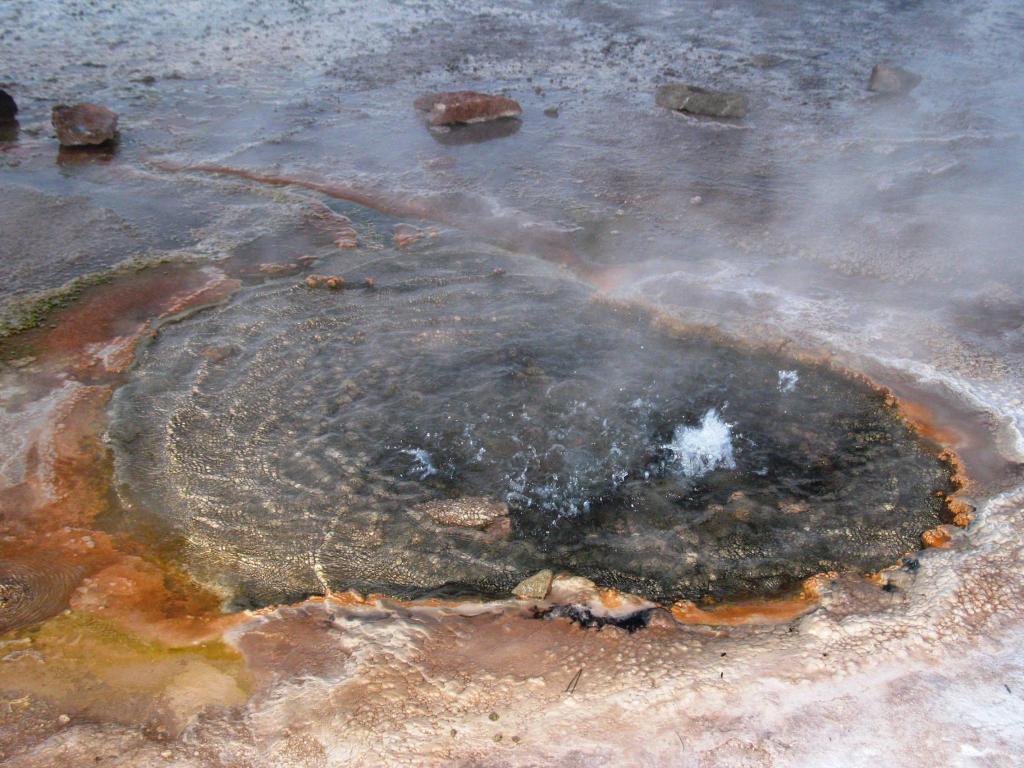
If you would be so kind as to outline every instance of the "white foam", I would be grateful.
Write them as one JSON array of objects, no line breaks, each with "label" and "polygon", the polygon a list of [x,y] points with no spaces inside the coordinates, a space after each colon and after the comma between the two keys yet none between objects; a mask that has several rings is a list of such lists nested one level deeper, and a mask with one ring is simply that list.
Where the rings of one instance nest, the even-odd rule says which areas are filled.
[{"label": "white foam", "polygon": [[778,389],[782,392],[792,392],[795,388],[799,378],[797,370],[780,370],[778,373]]},{"label": "white foam", "polygon": [[430,454],[427,450],[416,448],[418,449],[406,449],[401,452],[413,457],[414,461],[414,471],[419,472],[419,479],[423,480],[433,475],[437,474],[438,471],[432,463]]},{"label": "white foam", "polygon": [[717,468],[735,469],[735,464],[733,453],[731,426],[722,420],[717,409],[710,409],[703,415],[700,425],[694,427],[678,426],[674,431],[672,442],[662,446],[672,453],[672,460],[677,466],[680,473],[687,477],[700,477]]}]

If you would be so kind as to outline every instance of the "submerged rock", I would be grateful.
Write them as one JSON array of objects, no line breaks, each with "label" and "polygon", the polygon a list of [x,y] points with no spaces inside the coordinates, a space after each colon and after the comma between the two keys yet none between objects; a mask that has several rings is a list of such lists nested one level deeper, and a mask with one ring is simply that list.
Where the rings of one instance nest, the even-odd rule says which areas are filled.
[{"label": "submerged rock", "polygon": [[544,569],[529,577],[520,582],[517,586],[513,588],[512,593],[516,596],[523,599],[544,599],[547,595],[550,589],[553,579],[553,572],[548,569]]},{"label": "submerged rock", "polygon": [[699,87],[683,84],[667,84],[659,87],[656,93],[656,104],[664,108],[700,115],[728,118],[742,118],[746,114],[748,106],[747,98],[744,94],[738,93],[710,91]]},{"label": "submerged rock", "polygon": [[118,114],[102,106],[86,103],[82,103],[73,106],[59,105],[52,109],[52,123],[58,138],[62,146],[75,146],[100,145],[113,139],[117,132]]},{"label": "submerged rock", "polygon": [[871,91],[884,94],[901,94],[909,92],[919,84],[921,77],[914,73],[904,69],[884,63],[879,63],[872,69],[867,88]]},{"label": "submerged rock", "polygon": [[506,503],[496,501],[483,497],[463,497],[458,499],[432,501],[418,506],[417,509],[439,524],[466,527],[477,527],[491,524],[507,516],[509,511]]},{"label": "submerged rock", "polygon": [[752,55],[750,61],[754,66],[763,69],[768,69],[773,68],[781,64],[785,61],[782,57],[774,54],[766,53]]},{"label": "submerged rock", "polygon": [[8,122],[14,120],[18,112],[18,108],[16,103],[12,96],[0,88],[0,122]]},{"label": "submerged rock", "polygon": [[474,123],[519,116],[522,111],[520,106],[515,100],[505,97],[470,91],[460,91],[428,94],[417,99],[414,103],[415,108],[425,113],[428,124],[432,126],[439,126]]}]

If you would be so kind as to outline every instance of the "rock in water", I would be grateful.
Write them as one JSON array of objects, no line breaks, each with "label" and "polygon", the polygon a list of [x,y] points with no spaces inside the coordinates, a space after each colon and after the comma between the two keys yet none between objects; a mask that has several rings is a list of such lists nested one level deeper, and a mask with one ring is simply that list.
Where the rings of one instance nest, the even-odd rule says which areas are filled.
[{"label": "rock in water", "polygon": [[475,123],[518,116],[522,113],[520,105],[513,99],[471,91],[461,91],[429,94],[418,98],[414,103],[415,108],[425,113],[428,124],[434,126]]},{"label": "rock in water", "polygon": [[508,504],[481,497],[463,497],[455,500],[437,500],[418,505],[417,509],[439,524],[464,527],[477,527],[491,524],[508,515]]},{"label": "rock in water", "polygon": [[78,146],[102,144],[114,138],[117,130],[118,115],[105,107],[87,103],[83,103],[72,106],[58,105],[52,109],[52,123],[62,146]]},{"label": "rock in water", "polygon": [[0,90],[0,122],[6,122],[14,120],[18,111],[17,105],[13,97],[4,90]]},{"label": "rock in water", "polygon": [[544,569],[529,577],[520,582],[512,591],[515,596],[525,599],[544,599],[547,595],[550,589],[553,579],[553,574],[551,570]]},{"label": "rock in water", "polygon": [[745,95],[738,93],[718,92],[683,84],[667,84],[659,87],[656,93],[656,105],[669,109],[687,112],[693,114],[725,118],[742,118],[747,112],[748,102]]},{"label": "rock in water", "polygon": [[868,90],[884,94],[902,94],[910,91],[920,83],[921,77],[914,73],[904,69],[884,63],[876,64],[871,73],[868,85]]}]

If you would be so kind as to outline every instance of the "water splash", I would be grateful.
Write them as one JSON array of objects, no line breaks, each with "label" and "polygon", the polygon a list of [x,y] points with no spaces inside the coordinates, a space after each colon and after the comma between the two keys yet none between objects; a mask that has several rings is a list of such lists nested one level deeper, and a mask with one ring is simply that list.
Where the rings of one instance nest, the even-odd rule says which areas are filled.
[{"label": "water splash", "polygon": [[722,420],[717,409],[710,409],[704,414],[698,427],[677,426],[674,432],[672,441],[662,447],[671,453],[671,461],[679,473],[688,478],[699,478],[718,468],[735,469],[736,465],[733,453],[731,426]]}]

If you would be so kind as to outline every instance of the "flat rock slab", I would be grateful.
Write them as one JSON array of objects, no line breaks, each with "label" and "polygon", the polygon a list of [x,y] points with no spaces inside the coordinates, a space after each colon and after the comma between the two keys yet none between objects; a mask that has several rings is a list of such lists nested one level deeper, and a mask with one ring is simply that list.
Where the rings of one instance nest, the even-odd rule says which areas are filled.
[{"label": "flat rock slab", "polygon": [[0,90],[0,122],[7,122],[15,119],[18,111],[17,105],[13,97],[4,90]]},{"label": "flat rock slab", "polygon": [[519,116],[522,112],[520,105],[514,100],[506,97],[471,91],[460,91],[428,94],[417,99],[414,103],[416,109],[425,113],[428,124],[434,126],[442,126],[460,124],[469,124]]},{"label": "flat rock slab", "polygon": [[553,579],[553,571],[544,569],[529,577],[520,582],[512,591],[515,596],[524,599],[536,599],[541,600],[545,598],[550,590]]},{"label": "flat rock slab", "polygon": [[58,138],[62,146],[83,146],[103,144],[113,139],[117,131],[118,114],[102,106],[86,103],[82,103],[73,106],[59,105],[52,109],[52,123]]},{"label": "flat rock slab", "polygon": [[508,515],[508,504],[482,497],[463,497],[458,499],[433,501],[418,505],[417,509],[425,514],[438,524],[465,527],[478,527],[488,525]]},{"label": "flat rock slab", "polygon": [[917,74],[901,68],[884,63],[878,63],[872,70],[868,84],[869,91],[885,94],[901,94],[909,92],[920,83],[921,77]]},{"label": "flat rock slab", "polygon": [[742,118],[746,114],[748,106],[747,98],[744,94],[712,91],[685,84],[667,84],[659,87],[656,93],[656,104],[664,108],[700,115],[725,118]]}]

